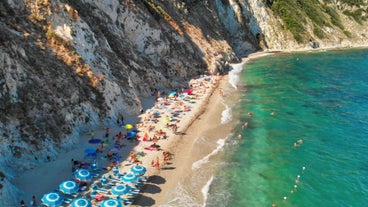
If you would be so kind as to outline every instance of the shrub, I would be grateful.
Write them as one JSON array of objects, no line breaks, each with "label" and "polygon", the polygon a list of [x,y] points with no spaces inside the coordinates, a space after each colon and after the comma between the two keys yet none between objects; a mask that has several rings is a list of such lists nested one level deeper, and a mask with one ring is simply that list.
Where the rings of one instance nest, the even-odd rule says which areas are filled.
[{"label": "shrub", "polygon": [[352,35],[349,31],[345,30],[342,32],[349,38],[353,37],[352,36]]}]

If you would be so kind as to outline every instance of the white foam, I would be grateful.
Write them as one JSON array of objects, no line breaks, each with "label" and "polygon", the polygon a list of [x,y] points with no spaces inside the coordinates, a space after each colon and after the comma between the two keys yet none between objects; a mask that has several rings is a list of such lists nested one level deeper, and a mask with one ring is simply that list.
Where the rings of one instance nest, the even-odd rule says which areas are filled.
[{"label": "white foam", "polygon": [[203,195],[204,200],[203,207],[207,206],[206,205],[207,200],[208,196],[208,191],[209,193],[210,186],[213,180],[213,176],[212,175],[208,182],[204,185],[201,191]]},{"label": "white foam", "polygon": [[200,160],[197,161],[192,164],[192,170],[200,168],[201,166],[202,165],[208,162],[211,156],[215,155],[222,149],[225,144],[225,142],[227,138],[223,138],[225,139],[219,139],[217,142],[218,145],[216,149],[215,149],[209,154]]},{"label": "white foam", "polygon": [[244,63],[241,63],[237,64],[233,64],[232,66],[233,70],[229,71],[229,82],[236,90],[237,88],[237,84],[238,84],[240,79],[239,75],[243,68]]},{"label": "white foam", "polygon": [[173,195],[174,197],[167,203],[159,206],[162,207],[174,207],[178,206],[187,207],[199,207],[202,205],[198,204],[198,203],[195,198],[190,191],[187,190],[183,184],[179,182],[178,186],[176,188],[173,192],[174,192]]},{"label": "white foam", "polygon": [[232,119],[232,108],[227,105],[225,105],[226,108],[223,112],[222,110],[221,119],[221,124],[225,124],[231,121]]}]

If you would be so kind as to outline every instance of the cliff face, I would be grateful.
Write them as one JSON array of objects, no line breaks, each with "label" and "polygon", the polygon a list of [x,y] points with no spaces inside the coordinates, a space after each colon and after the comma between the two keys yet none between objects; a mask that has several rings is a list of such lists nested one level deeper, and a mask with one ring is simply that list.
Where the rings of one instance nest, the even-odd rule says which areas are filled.
[{"label": "cliff face", "polygon": [[[66,0],[6,0],[0,2],[0,28],[2,32],[0,36],[0,111],[0,167],[0,205],[12,205],[19,194],[11,183],[13,175],[44,162],[48,155],[51,159],[62,150],[68,150],[77,140],[80,132],[88,130],[101,124],[112,124],[122,114],[138,114],[141,108],[141,98],[152,94],[155,88],[181,87],[186,80],[198,74],[226,72],[229,62],[237,62],[239,58],[262,48],[272,50],[310,48],[310,42],[302,43],[295,41],[291,33],[283,28],[283,22],[274,16],[271,10],[261,2],[256,0],[174,0],[170,1],[154,0],[131,1],[125,0],[82,0],[78,1]],[[334,27],[324,29],[331,35],[321,40],[312,35],[314,41],[318,41],[319,45],[331,47],[342,46],[367,45],[366,37],[368,33],[365,22],[362,26],[346,16],[342,18],[353,37],[346,37],[342,31]]]}]

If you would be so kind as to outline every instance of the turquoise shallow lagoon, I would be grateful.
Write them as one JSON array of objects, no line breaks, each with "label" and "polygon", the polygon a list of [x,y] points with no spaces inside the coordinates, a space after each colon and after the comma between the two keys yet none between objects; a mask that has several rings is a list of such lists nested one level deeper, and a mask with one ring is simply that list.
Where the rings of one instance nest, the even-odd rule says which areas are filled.
[{"label": "turquoise shallow lagoon", "polygon": [[[368,49],[363,49],[271,55],[245,63],[238,89],[241,99],[232,112],[239,121],[233,137],[228,139],[222,153],[223,159],[218,165],[218,169],[211,184],[206,206],[258,207],[275,205],[280,206],[310,207],[315,206],[331,207],[344,206],[368,206]],[[240,128],[244,122],[248,122],[248,127]],[[242,139],[238,138],[237,134],[242,134]]]}]

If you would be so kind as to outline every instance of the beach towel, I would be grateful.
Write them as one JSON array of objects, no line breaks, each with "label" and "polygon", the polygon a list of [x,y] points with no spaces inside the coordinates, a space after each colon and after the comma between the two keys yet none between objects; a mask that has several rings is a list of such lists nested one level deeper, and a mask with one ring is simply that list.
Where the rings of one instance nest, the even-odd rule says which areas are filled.
[{"label": "beach towel", "polygon": [[146,147],[143,149],[151,151],[154,149],[151,147]]}]

